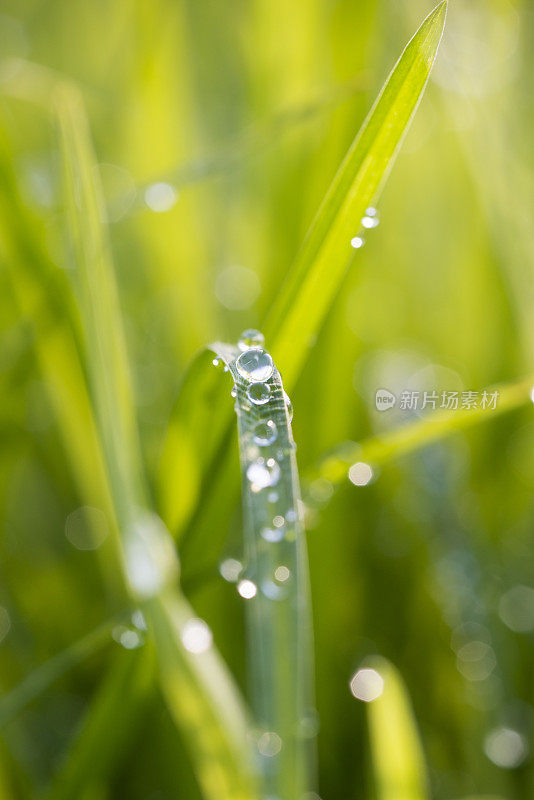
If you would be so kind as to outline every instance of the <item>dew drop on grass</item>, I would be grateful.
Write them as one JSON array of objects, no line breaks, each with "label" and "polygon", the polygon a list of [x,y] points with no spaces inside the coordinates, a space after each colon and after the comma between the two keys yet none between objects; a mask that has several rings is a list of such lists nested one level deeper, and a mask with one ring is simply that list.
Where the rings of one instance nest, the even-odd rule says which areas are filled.
[{"label": "dew drop on grass", "polygon": [[248,479],[252,485],[253,491],[258,491],[263,488],[276,485],[280,477],[280,468],[275,459],[271,458],[266,460],[259,458],[248,466],[246,474]]},{"label": "dew drop on grass", "polygon": [[219,571],[222,577],[227,581],[232,583],[236,583],[243,569],[243,564],[238,560],[233,558],[229,558],[222,561],[219,566]]},{"label": "dew drop on grass", "polygon": [[243,331],[238,340],[238,346],[240,350],[244,351],[255,348],[263,348],[265,341],[264,335],[259,331],[255,329],[248,329]]},{"label": "dew drop on grass", "polygon": [[248,579],[243,579],[238,583],[237,588],[239,595],[245,599],[251,599],[256,596],[257,592],[257,588],[256,584],[252,581]]},{"label": "dew drop on grass", "polygon": [[270,390],[267,384],[260,381],[251,384],[248,388],[246,394],[249,401],[255,405],[263,405],[268,402],[270,395]]},{"label": "dew drop on grass", "polygon": [[274,528],[266,527],[262,528],[260,532],[263,539],[268,542],[272,543],[281,541],[284,537],[285,532],[283,528]]},{"label": "dew drop on grass", "polygon": [[351,239],[351,245],[353,249],[358,249],[362,248],[365,243],[365,240],[363,236],[356,236]]},{"label": "dew drop on grass", "polygon": [[182,642],[186,650],[196,655],[206,652],[210,647],[212,643],[212,633],[209,627],[204,620],[197,618],[192,618],[186,622],[181,633]]},{"label": "dew drop on grass", "polygon": [[238,358],[236,362],[236,367],[240,375],[247,381],[252,382],[267,381],[272,375],[274,370],[274,366],[272,358],[265,350],[258,348],[254,348],[243,352]]},{"label": "dew drop on grass", "polygon": [[283,393],[285,405],[286,405],[289,420],[290,424],[293,418],[293,407],[290,399],[286,392],[284,391]]},{"label": "dew drop on grass", "polygon": [[365,215],[362,219],[362,226],[367,229],[372,229],[378,227],[380,220],[377,209],[373,207],[370,207],[366,209]]},{"label": "dew drop on grass", "polygon": [[260,754],[267,757],[272,757],[278,754],[282,747],[282,741],[278,734],[271,732],[264,732],[258,739],[257,747]]},{"label": "dew drop on grass", "polygon": [[277,427],[273,420],[261,420],[254,426],[253,437],[254,442],[260,446],[267,446],[273,443],[277,437]]},{"label": "dew drop on grass", "polygon": [[232,398],[236,398],[237,394],[237,390],[235,385],[234,385],[231,390],[231,394],[230,392]]}]

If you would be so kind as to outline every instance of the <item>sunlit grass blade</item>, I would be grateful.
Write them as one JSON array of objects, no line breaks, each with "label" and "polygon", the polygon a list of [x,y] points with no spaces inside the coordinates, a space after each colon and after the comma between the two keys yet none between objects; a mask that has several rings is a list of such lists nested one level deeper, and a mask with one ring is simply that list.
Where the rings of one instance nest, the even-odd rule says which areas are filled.
[{"label": "sunlit grass blade", "polygon": [[246,338],[238,348],[215,343],[214,350],[227,365],[234,379],[241,465],[244,524],[245,563],[236,588],[247,604],[249,635],[249,656],[253,710],[257,729],[256,740],[264,796],[295,798],[302,797],[312,786],[314,719],[313,688],[313,654],[306,546],[300,508],[300,492],[288,401],[285,396],[280,375],[268,353],[255,344],[249,350]]},{"label": "sunlit grass blade", "polygon": [[108,782],[121,756],[126,752],[140,725],[143,711],[147,706],[154,688],[154,654],[152,648],[146,644],[141,650],[121,651],[100,686],[70,750],[59,770],[57,778],[47,796],[48,800],[89,800],[97,795]]},{"label": "sunlit grass blade", "polygon": [[395,667],[384,658],[370,659],[366,666],[377,671],[383,681],[383,691],[377,698],[368,703],[367,710],[373,774],[377,800],[429,800],[425,760],[411,703],[404,682]]},{"label": "sunlit grass blade", "polygon": [[[204,795],[211,800],[248,800],[254,796],[247,738],[248,723],[239,696],[219,655],[209,640],[203,653],[187,642],[187,627],[195,616],[177,588],[178,560],[168,533],[160,519],[149,511],[141,458],[117,291],[105,229],[102,223],[102,196],[83,103],[74,86],[58,87],[56,98],[67,207],[74,254],[89,373],[97,420],[105,454],[115,509],[124,548],[124,567],[132,593],[137,600],[145,600],[147,621],[154,630],[160,677],[170,712],[179,725],[192,758],[195,772]],[[210,667],[207,675],[206,660]]]},{"label": "sunlit grass blade", "polygon": [[117,620],[107,622],[77,641],[33,671],[17,685],[12,689],[4,693],[0,700],[0,726],[5,724],[30,703],[49,688],[55,681],[90,655],[111,641],[111,631]]},{"label": "sunlit grass blade", "polygon": [[346,442],[323,458],[317,467],[306,476],[308,484],[318,478],[323,478],[335,485],[347,479],[349,468],[356,462],[364,462],[373,467],[380,466],[392,459],[424,447],[440,439],[478,424],[490,421],[500,415],[532,402],[532,392],[534,384],[534,375],[511,383],[493,386],[486,390],[488,397],[498,392],[498,398],[495,406],[441,410],[429,413],[421,419],[376,435],[365,440],[360,443]]},{"label": "sunlit grass blade", "polygon": [[437,52],[444,27],[447,5],[446,1],[439,4],[423,23],[406,47],[350,149],[323,201],[302,248],[272,309],[265,324],[266,335],[273,343],[273,354],[283,374],[287,386],[291,388],[313,341],[340,286],[354,253],[350,242],[358,232],[366,210],[378,198],[425,89]]}]

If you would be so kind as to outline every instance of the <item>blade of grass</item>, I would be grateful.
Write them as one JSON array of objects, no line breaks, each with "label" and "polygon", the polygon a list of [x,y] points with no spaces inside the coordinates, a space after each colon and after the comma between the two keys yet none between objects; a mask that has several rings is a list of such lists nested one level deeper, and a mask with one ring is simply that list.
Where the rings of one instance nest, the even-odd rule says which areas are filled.
[{"label": "blade of grass", "polygon": [[59,769],[57,778],[47,796],[48,800],[89,800],[97,795],[108,783],[110,775],[120,757],[127,749],[133,738],[154,687],[154,653],[146,644],[142,650],[122,651],[114,661],[113,665],[100,685],[70,749]]},{"label": "blade of grass", "polygon": [[384,658],[370,659],[368,666],[378,672],[383,681],[383,690],[381,695],[367,704],[367,713],[375,787],[377,800],[428,800],[429,796],[428,792],[425,760],[412,708],[404,682],[395,667]]},{"label": "blade of grass", "polygon": [[[447,3],[442,1],[429,15],[405,49],[348,153],[328,191],[284,286],[267,320],[268,339],[272,341],[275,360],[283,374],[286,387],[290,390],[297,378],[312,339],[317,332],[341,282],[351,259],[350,241],[366,209],[377,197],[384,184],[426,86],[444,27]],[[164,448],[166,473],[160,472],[160,495],[168,500],[163,513],[177,537],[183,538],[188,524],[187,542],[195,531],[193,506],[181,518],[175,491],[167,477],[176,471],[172,467],[172,443],[185,425],[180,418],[181,412],[179,404],[172,415]],[[228,496],[227,470],[220,470],[221,451],[214,446],[212,451],[217,455],[206,465],[203,475],[196,477],[197,482],[212,486],[210,495],[202,494],[202,504],[197,506],[198,513],[207,516],[211,495]],[[206,551],[206,543],[202,537],[196,543],[196,551]],[[220,412],[214,411],[214,418],[225,414],[224,407]],[[230,428],[230,419],[226,414],[226,429]],[[216,428],[225,431],[224,424]]]},{"label": "blade of grass", "polygon": [[[235,382],[244,515],[245,566],[237,588],[247,605],[249,632],[249,655],[253,709],[257,728],[257,741],[262,789],[266,796],[294,798],[301,797],[312,788],[313,724],[313,654],[306,546],[300,508],[300,489],[289,412],[280,375],[267,352],[260,348],[233,347],[216,343],[212,348],[226,364]],[[265,365],[263,382],[257,383],[259,375],[247,371],[245,364],[248,358],[253,365],[258,360]]]},{"label": "blade of grass", "polygon": [[117,620],[107,621],[34,670],[12,689],[6,692],[0,699],[0,726],[5,725],[25,707],[45,691],[57,680],[68,671],[111,641],[111,631]]},{"label": "blade of grass", "polygon": [[326,479],[335,485],[347,479],[350,466],[358,461],[366,462],[373,467],[382,465],[392,459],[426,446],[444,437],[463,430],[482,422],[489,421],[500,415],[532,402],[532,392],[534,384],[534,375],[506,384],[499,384],[487,389],[488,396],[498,391],[498,401],[495,407],[451,410],[439,410],[413,422],[369,438],[360,443],[346,442],[321,459],[317,467],[307,475],[307,485],[317,479]]},{"label": "blade of grass", "polygon": [[159,519],[148,510],[147,493],[144,479],[116,286],[106,234],[101,221],[102,198],[83,103],[74,86],[68,85],[57,88],[55,98],[65,182],[65,195],[74,254],[89,373],[96,415],[124,549],[124,568],[135,600],[146,600],[147,622],[154,630],[160,678],[170,713],[180,726],[204,795],[213,800],[243,800],[254,797],[246,736],[248,723],[239,694],[217,652],[210,642],[206,653],[199,654],[187,644],[186,630],[195,615],[175,585],[178,574],[178,561],[167,531]]},{"label": "blade of grass", "polygon": [[292,388],[312,343],[339,288],[354,254],[351,244],[367,208],[376,201],[384,185],[426,87],[444,29],[447,5],[445,0],[431,12],[404,50],[350,149],[325,197],[301,250],[266,321],[265,330],[268,339],[273,341],[273,354],[284,376],[286,386]]}]

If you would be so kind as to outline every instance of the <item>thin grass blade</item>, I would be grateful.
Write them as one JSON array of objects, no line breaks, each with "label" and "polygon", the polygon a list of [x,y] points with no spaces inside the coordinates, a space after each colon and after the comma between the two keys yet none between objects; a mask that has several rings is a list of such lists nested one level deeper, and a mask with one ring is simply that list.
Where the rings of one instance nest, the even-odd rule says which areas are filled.
[{"label": "thin grass blade", "polygon": [[280,375],[268,353],[259,346],[248,347],[245,339],[236,347],[216,343],[212,348],[226,364],[234,380],[241,466],[244,519],[245,563],[237,588],[247,605],[249,633],[249,657],[253,708],[257,730],[256,739],[261,786],[265,796],[295,798],[304,796],[311,789],[313,766],[313,738],[316,732],[313,703],[313,656],[307,556],[301,513],[300,493],[294,443],[291,430],[290,406],[284,391]]},{"label": "thin grass blade", "polygon": [[299,254],[265,324],[266,335],[273,343],[273,353],[289,389],[293,385],[311,345],[339,288],[354,254],[351,242],[358,232],[367,208],[377,201],[426,87],[444,29],[447,5],[446,0],[438,5],[426,19],[406,47],[357,136],[326,195]]},{"label": "thin grass blade", "polygon": [[380,696],[368,703],[367,710],[374,780],[377,800],[429,800],[425,760],[412,708],[404,682],[395,667],[385,659],[377,658],[369,661],[368,668],[376,670],[383,682],[383,690]]}]

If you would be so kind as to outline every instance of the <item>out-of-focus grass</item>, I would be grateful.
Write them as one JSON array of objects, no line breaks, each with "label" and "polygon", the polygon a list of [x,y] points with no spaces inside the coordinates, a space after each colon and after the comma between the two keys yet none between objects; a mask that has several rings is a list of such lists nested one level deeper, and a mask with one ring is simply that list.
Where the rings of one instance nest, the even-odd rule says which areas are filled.
[{"label": "out-of-focus grass", "polygon": [[[24,68],[21,57],[77,84],[87,104],[107,200],[111,245],[117,269],[149,497],[162,494],[157,474],[167,421],[188,361],[199,346],[215,338],[231,339],[265,317],[339,163],[403,43],[430,8],[418,0],[407,3],[314,2],[230,4],[152,3],[6,2],[2,6],[0,49],[2,148],[0,159],[1,348],[0,353],[0,500],[2,511],[0,614],[0,683],[7,692],[43,663],[125,608],[125,591],[118,578],[112,501],[85,386],[87,378],[77,312],[64,298],[69,281],[61,240],[65,225],[59,192],[59,163],[53,127],[47,117],[51,73]],[[532,586],[533,432],[529,405],[502,415],[481,416],[478,424],[381,464],[380,475],[366,487],[347,484],[310,521],[309,541],[316,636],[320,791],[323,798],[372,796],[374,778],[363,704],[350,694],[347,684],[364,660],[379,653],[396,665],[408,688],[426,759],[431,796],[440,800],[493,795],[512,800],[531,796],[532,612],[528,593],[509,590]],[[402,425],[416,426],[409,414],[375,412],[375,389],[471,390],[532,374],[529,328],[532,173],[532,30],[527,2],[455,0],[437,69],[380,205],[381,225],[369,234],[292,394],[300,467],[310,474],[324,454],[346,440],[377,446]],[[92,717],[103,675],[124,652],[120,634],[56,681],[2,728],[1,773],[6,797],[30,797],[44,793]],[[234,503],[220,502],[219,511],[183,509],[182,575],[197,614],[210,621],[218,648],[244,686],[242,613],[233,588],[216,575],[217,553],[208,546],[215,525],[227,542],[225,557],[240,557],[240,519]],[[115,750],[98,797],[198,797],[186,749],[160,697],[151,695],[128,744]],[[152,210],[145,191],[160,179],[174,185],[184,164],[211,164],[220,152],[231,154],[226,168],[180,186],[166,211]],[[337,103],[338,87],[364,73],[364,91]],[[291,114],[319,97],[326,102],[301,123]],[[73,514],[87,504],[105,514]],[[241,159],[231,147],[246,140]],[[202,422],[210,438],[210,415]]]}]

